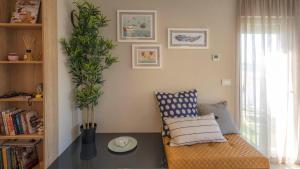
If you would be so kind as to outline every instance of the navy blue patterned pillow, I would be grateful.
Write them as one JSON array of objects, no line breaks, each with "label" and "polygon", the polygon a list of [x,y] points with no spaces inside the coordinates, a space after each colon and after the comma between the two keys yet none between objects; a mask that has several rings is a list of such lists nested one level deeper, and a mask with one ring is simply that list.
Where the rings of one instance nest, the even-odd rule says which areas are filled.
[{"label": "navy blue patterned pillow", "polygon": [[157,101],[158,101],[162,119],[163,119],[163,126],[162,135],[165,136],[169,136],[169,129],[167,125],[165,124],[164,120],[165,118],[178,117],[198,116],[197,103],[197,90],[191,90],[189,91],[183,91],[176,93],[156,92],[155,94]]}]

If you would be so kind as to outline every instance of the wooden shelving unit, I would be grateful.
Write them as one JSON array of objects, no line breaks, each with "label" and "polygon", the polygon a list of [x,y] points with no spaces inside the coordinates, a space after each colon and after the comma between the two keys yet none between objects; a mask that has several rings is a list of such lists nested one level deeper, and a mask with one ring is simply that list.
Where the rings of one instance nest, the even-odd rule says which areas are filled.
[{"label": "wooden shelving unit", "polygon": [[[35,92],[37,84],[44,83],[44,48],[43,29],[44,31],[43,20],[43,7],[45,0],[41,0],[41,3],[38,20],[36,24],[19,23],[10,23],[10,19],[15,7],[16,0],[0,0],[0,66],[0,95],[6,94],[6,93],[11,91],[31,93]],[[15,107],[38,111],[44,122],[45,122],[45,117],[44,113],[45,107],[45,103],[43,98],[39,99],[35,98],[31,99],[24,97],[14,97],[12,98],[0,98],[0,111],[8,108]],[[38,169],[45,169],[45,135],[43,134],[34,133],[36,134],[24,135],[18,135],[12,136],[0,135],[0,140],[8,140],[23,139],[30,140],[32,139],[41,140],[38,146],[38,151],[40,163],[33,168]],[[35,38],[35,44],[32,52],[34,59],[33,61],[23,61],[22,58],[25,53],[26,49],[22,38],[26,33]],[[17,53],[21,59],[18,61],[8,61],[7,58],[8,53]]]},{"label": "wooden shelving unit", "polygon": [[24,30],[33,29],[42,29],[42,24],[32,24],[16,23],[0,23],[0,28],[4,28],[15,29],[19,29],[23,30],[26,29]]},{"label": "wooden shelving unit", "polygon": [[42,139],[45,137],[42,135],[36,134],[32,134],[30,135],[22,135],[8,136],[0,136],[0,137],[1,140],[6,139],[4,140],[10,139],[14,139],[12,140],[19,139],[31,139],[29,140],[34,139]]},{"label": "wooden shelving unit", "polygon": [[0,61],[0,64],[41,64],[44,62],[42,61]]},{"label": "wooden shelving unit", "polygon": [[43,99],[36,98],[30,99],[28,99],[24,97],[17,97],[15,98],[0,98],[0,102],[43,102]]},{"label": "wooden shelving unit", "polygon": [[40,161],[39,164],[32,168],[35,169],[39,169],[44,168],[44,162],[42,161]]}]

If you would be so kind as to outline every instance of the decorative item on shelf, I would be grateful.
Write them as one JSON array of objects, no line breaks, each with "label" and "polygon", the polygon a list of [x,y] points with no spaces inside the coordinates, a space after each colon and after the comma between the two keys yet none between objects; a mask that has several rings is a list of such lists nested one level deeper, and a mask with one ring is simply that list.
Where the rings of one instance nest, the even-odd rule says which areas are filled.
[{"label": "decorative item on shelf", "polygon": [[36,23],[37,21],[39,10],[40,4],[40,0],[16,0],[16,7],[15,12],[13,12],[11,20],[11,23]]},{"label": "decorative item on shelf", "polygon": [[43,98],[43,83],[39,83],[36,87],[36,89],[35,98],[39,98],[39,99]]},{"label": "decorative item on shelf", "polygon": [[37,130],[39,135],[43,135],[44,131],[44,127],[42,126],[40,126]]},{"label": "decorative item on shelf", "polygon": [[27,111],[26,118],[26,119],[28,123],[28,127],[29,133],[31,133],[32,134],[37,132],[39,127],[41,126],[41,118],[39,117],[37,112],[35,111],[29,111],[28,113]]},{"label": "decorative item on shelf", "polygon": [[15,53],[8,53],[8,58],[7,56],[8,61],[18,61],[19,60],[19,56]]},{"label": "decorative item on shelf", "polygon": [[25,45],[26,49],[26,52],[23,59],[25,61],[33,61],[32,48],[34,47],[36,39],[35,38],[32,33],[28,32],[28,33],[23,32],[25,33],[22,35],[23,41]]},{"label": "decorative item on shelf", "polygon": [[24,61],[32,61],[33,59],[32,55],[31,50],[26,50],[26,52],[23,58]]},{"label": "decorative item on shelf", "polygon": [[44,121],[41,117],[40,119],[40,124],[38,128],[37,127],[37,131],[39,135],[43,135],[44,133]]},{"label": "decorative item on shelf", "polygon": [[[95,136],[97,124],[95,122],[95,106],[98,105],[98,100],[103,92],[103,84],[104,82],[102,74],[104,70],[110,68],[111,65],[117,62],[117,58],[111,55],[111,51],[115,46],[111,40],[105,39],[100,31],[107,25],[109,20],[103,14],[100,10],[87,0],[75,1],[76,10],[73,10],[71,14],[71,19],[73,26],[73,33],[70,40],[62,39],[61,42],[65,52],[68,56],[68,61],[70,72],[72,75],[74,86],[76,105],[83,111],[83,123],[80,128],[82,133],[82,144],[91,144],[95,142]],[[88,19],[89,24],[85,24]],[[83,32],[80,30],[87,30]]]}]

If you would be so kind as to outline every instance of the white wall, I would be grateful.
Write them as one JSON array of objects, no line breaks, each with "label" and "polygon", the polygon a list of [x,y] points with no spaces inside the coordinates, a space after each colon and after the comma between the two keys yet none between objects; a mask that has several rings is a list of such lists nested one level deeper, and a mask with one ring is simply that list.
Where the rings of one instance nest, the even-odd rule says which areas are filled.
[{"label": "white wall", "polygon": [[[80,118],[80,113],[75,108],[73,100],[73,93],[72,89],[71,78],[68,68],[66,64],[66,57],[60,44],[58,46],[58,121],[59,129],[58,138],[59,154],[61,154],[73,141],[78,136],[79,132],[79,124],[81,123]],[[58,39],[67,38],[71,35],[72,31],[72,27],[70,19],[70,13],[72,9],[73,5],[73,0],[57,0],[58,22]]]},{"label": "white wall", "polygon": [[[158,43],[162,44],[163,48],[163,69],[159,70],[133,70],[131,67],[131,43],[119,43],[115,42],[118,46],[113,52],[114,55],[119,57],[120,62],[112,66],[112,68],[105,71],[104,76],[105,79],[104,94],[100,99],[100,105],[96,107],[98,128],[98,132],[160,132],[160,117],[155,100],[152,92],[158,90],[174,91],[194,88],[198,89],[200,102],[214,102],[226,99],[229,103],[229,109],[234,112],[235,101],[234,86],[235,82],[236,12],[236,0],[163,0],[92,0],[95,4],[100,6],[105,15],[111,20],[108,27],[104,29],[103,35],[116,41],[116,11],[119,9],[151,9],[157,10],[158,14]],[[81,115],[75,108],[73,101],[71,79],[66,63],[66,58],[59,44],[58,55],[58,125],[59,153],[63,152],[78,135]],[[179,28],[177,27],[196,28],[209,28],[210,32],[210,49],[206,50],[171,50],[167,49],[167,28]],[[72,0],[60,0],[57,2],[58,14],[58,39],[64,37],[68,38],[73,30],[70,21],[70,13],[72,9]],[[221,87],[221,78],[227,78],[232,79],[232,87]],[[218,64],[211,61],[211,53],[221,53],[221,60]]]},{"label": "white wall", "polygon": [[[235,66],[236,44],[236,0],[127,0],[92,0],[97,6],[101,6],[102,11],[111,21],[108,26],[103,32],[106,37],[116,41],[116,18],[117,10],[157,10],[158,18],[158,43],[162,44],[163,56],[163,69],[159,70],[133,70],[131,63],[131,43],[117,43],[117,48],[113,51],[113,55],[119,57],[120,62],[112,66],[111,69],[105,71],[104,78],[106,81],[104,85],[104,94],[100,99],[100,105],[96,107],[98,128],[98,132],[160,132],[160,117],[154,97],[153,92],[157,90],[174,91],[194,88],[198,90],[200,102],[214,102],[224,100],[228,100],[230,112],[234,112],[235,102]],[[167,49],[167,28],[209,28],[210,34],[210,48],[207,50],[174,50]],[[232,87],[221,87],[221,78],[227,78],[232,79]],[[221,59],[220,63],[212,63],[211,58],[212,53],[217,53],[221,54]]]},{"label": "white wall", "polygon": [[[236,38],[236,0],[124,0],[92,0],[95,4],[100,6],[105,15],[111,20],[108,27],[104,29],[103,35],[116,41],[116,11],[119,9],[153,9],[158,11],[158,43],[163,44],[163,69],[159,70],[133,70],[131,67],[131,43],[119,43],[115,42],[118,46],[113,52],[114,55],[119,57],[120,63],[115,64],[112,68],[104,73],[105,84],[104,89],[104,95],[100,99],[100,105],[96,107],[98,128],[98,132],[160,132],[160,117],[155,100],[152,92],[158,90],[174,91],[194,88],[198,89],[200,102],[214,102],[226,99],[229,103],[229,109],[234,112],[235,102],[235,72]],[[61,154],[77,137],[79,133],[79,125],[81,122],[81,114],[75,110],[75,106],[73,102],[71,78],[66,65],[66,57],[58,44],[58,112],[52,112],[58,114],[58,122],[53,122],[54,126],[58,123],[57,129],[50,135],[59,138],[47,138],[50,139],[58,139],[58,154],[53,151],[50,161],[54,160],[56,155]],[[201,28],[209,28],[210,32],[210,49],[206,50],[171,50],[167,49],[167,29],[172,27]],[[57,38],[59,39],[63,37],[68,38],[73,30],[70,21],[70,14],[73,5],[71,0],[57,0]],[[222,78],[228,78],[232,79],[232,87],[222,87],[220,83]],[[222,54],[220,63],[212,63],[210,54],[217,53]],[[53,123],[49,120],[47,123]]]}]

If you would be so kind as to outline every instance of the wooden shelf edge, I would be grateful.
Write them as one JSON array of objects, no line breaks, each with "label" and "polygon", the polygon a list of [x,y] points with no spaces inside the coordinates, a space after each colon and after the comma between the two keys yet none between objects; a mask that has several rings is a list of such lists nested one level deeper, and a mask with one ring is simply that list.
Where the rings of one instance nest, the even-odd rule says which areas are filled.
[{"label": "wooden shelf edge", "polygon": [[42,161],[40,161],[39,164],[38,164],[31,169],[44,169],[44,162]]},{"label": "wooden shelf edge", "polygon": [[17,97],[15,98],[0,98],[0,102],[29,102],[27,101],[34,102],[42,102],[43,100],[44,99],[39,99],[35,98],[31,99],[28,100],[27,98]]},{"label": "wooden shelf edge", "polygon": [[0,64],[41,64],[44,62],[42,61],[0,61]]},{"label": "wooden shelf edge", "polygon": [[40,23],[33,24],[27,23],[0,23],[0,28],[6,28],[21,29],[40,29],[42,28],[42,24]]},{"label": "wooden shelf edge", "polygon": [[36,134],[32,134],[30,135],[20,135],[10,136],[6,136],[0,135],[0,140],[16,139],[42,139],[45,137],[42,135]]}]

